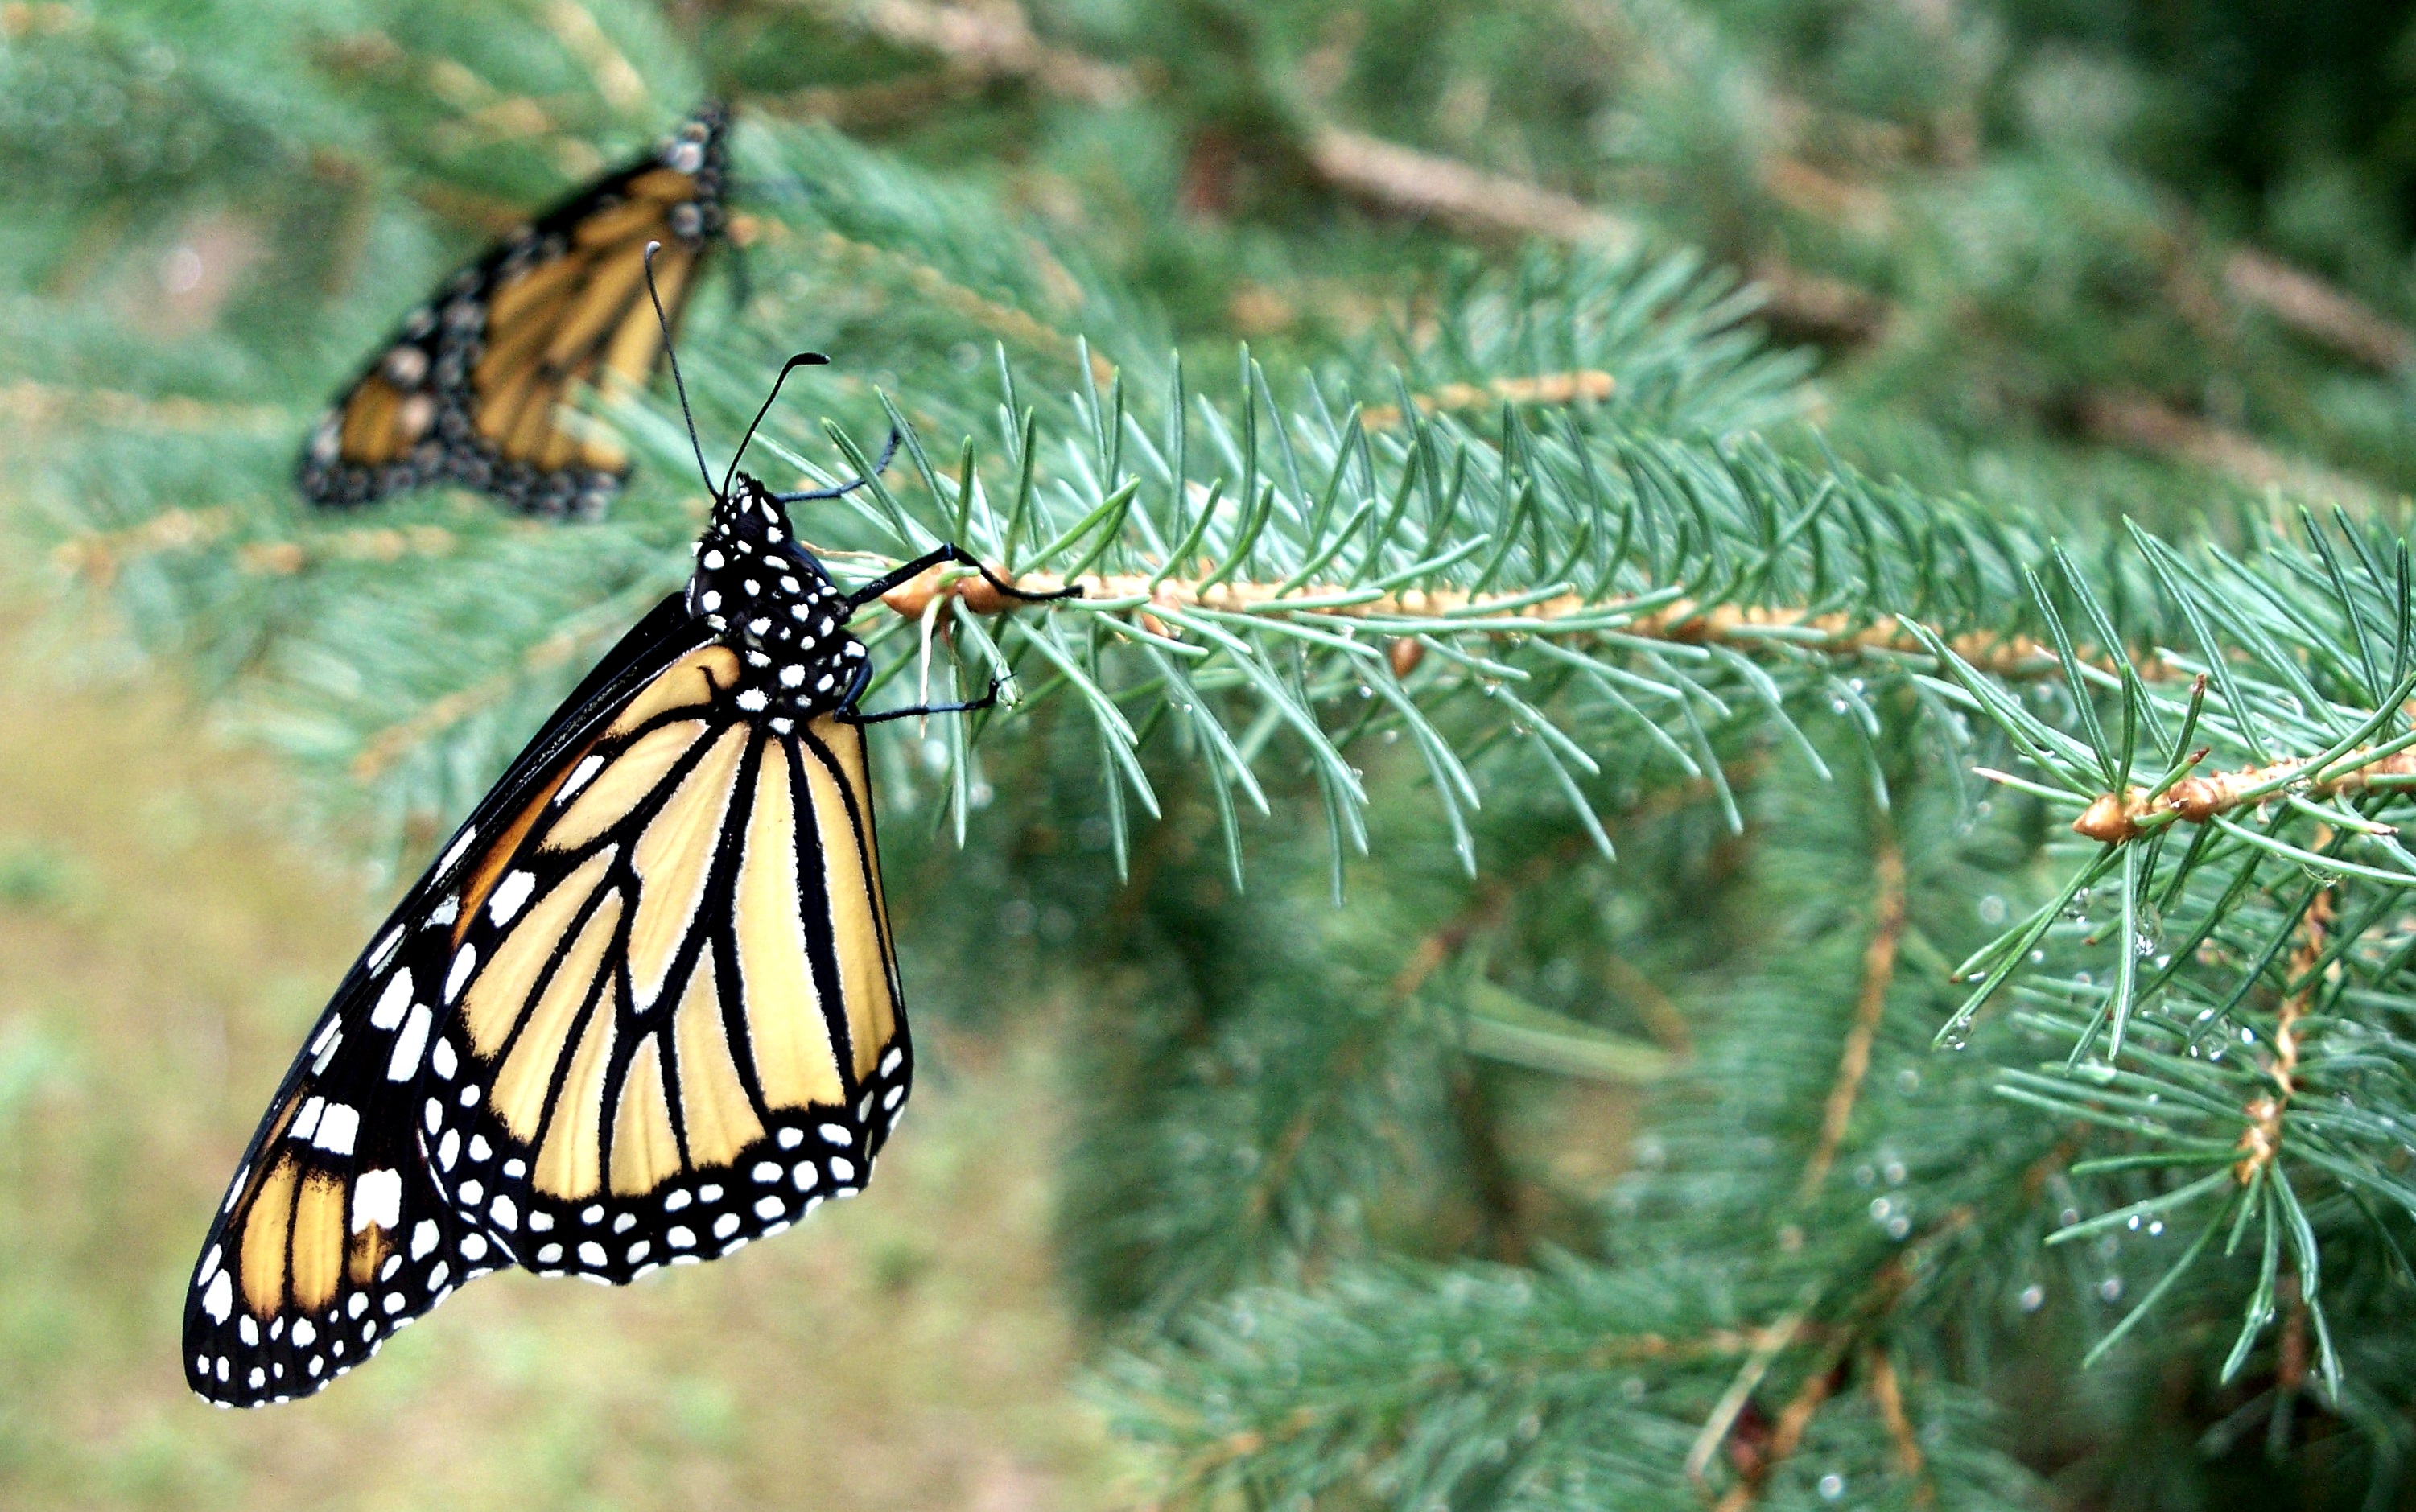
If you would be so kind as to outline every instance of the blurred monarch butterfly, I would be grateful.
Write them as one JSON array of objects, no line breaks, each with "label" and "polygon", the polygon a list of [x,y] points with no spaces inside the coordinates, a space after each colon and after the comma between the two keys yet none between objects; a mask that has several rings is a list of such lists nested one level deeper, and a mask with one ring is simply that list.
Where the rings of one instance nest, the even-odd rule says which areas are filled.
[{"label": "blurred monarch butterfly", "polygon": [[467,820],[349,972],[278,1090],[212,1224],[187,1293],[183,1351],[191,1388],[218,1405],[254,1406],[316,1391],[470,1278],[507,1265],[623,1284],[657,1267],[723,1256],[864,1187],[908,1093],[914,1065],[880,876],[863,725],[887,718],[989,705],[999,688],[968,704],[861,714],[870,663],[847,626],[853,612],[935,564],[980,565],[949,545],[848,594],[795,539],[784,507],[858,487],[774,494],[732,461],[701,539],[690,582],[657,605],[592,671]]},{"label": "blurred monarch butterfly", "polygon": [[489,492],[531,513],[595,515],[604,508],[627,475],[627,457],[592,420],[563,420],[582,391],[644,384],[665,340],[639,288],[640,249],[652,240],[665,244],[660,279],[675,324],[708,251],[723,233],[725,108],[709,103],[688,117],[654,153],[585,187],[463,267],[403,320],[384,349],[335,400],[307,442],[297,465],[297,486],[315,505],[350,507],[414,488],[450,482]]}]

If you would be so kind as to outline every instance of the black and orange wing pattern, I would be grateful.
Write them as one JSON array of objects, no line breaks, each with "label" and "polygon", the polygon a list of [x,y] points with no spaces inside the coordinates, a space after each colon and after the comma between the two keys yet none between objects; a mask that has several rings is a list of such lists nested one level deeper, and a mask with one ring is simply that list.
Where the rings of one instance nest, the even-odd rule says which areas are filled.
[{"label": "black and orange wing pattern", "polygon": [[907,1093],[913,1069],[878,869],[862,729],[833,713],[777,721],[747,711],[741,655],[716,642],[685,657],[646,686],[480,853],[463,891],[440,1042],[487,1091],[472,1107],[432,1092],[427,1100],[435,1179],[461,1209],[513,1243],[523,1265],[623,1282],[661,1265],[716,1257],[788,1226],[827,1200],[861,1190]]},{"label": "black and orange wing pattern", "polygon": [[531,513],[594,515],[604,508],[627,475],[627,457],[596,416],[581,410],[587,395],[643,386],[659,358],[665,339],[643,288],[640,251],[650,241],[662,243],[655,270],[672,324],[678,320],[708,252],[723,233],[725,109],[710,104],[691,115],[651,156],[592,183],[459,271],[402,323],[380,355],[340,394],[307,442],[297,467],[297,486],[316,505],[350,507],[406,490],[447,482],[485,491]]},{"label": "black and orange wing pattern", "polygon": [[392,1333],[432,1308],[462,1281],[509,1261],[502,1247],[460,1217],[430,1182],[410,1118],[430,1027],[426,1007],[408,1001],[412,960],[434,942],[392,928],[354,972],[307,1043],[242,1160],[204,1247],[188,1295],[184,1334],[188,1380],[203,1397],[225,1405],[252,1405],[309,1394],[372,1355]]},{"label": "black and orange wing pattern", "polygon": [[474,812],[355,966],[272,1103],[205,1242],[186,1303],[188,1382],[208,1400],[249,1407],[316,1389],[469,1278],[506,1263],[623,1283],[664,1263],[717,1257],[863,1187],[910,1091],[913,1062],[880,875],[865,740],[855,709],[869,664],[845,625],[855,605],[793,540],[778,503],[743,474],[699,542],[699,566],[686,593],[666,598],[592,672]]}]

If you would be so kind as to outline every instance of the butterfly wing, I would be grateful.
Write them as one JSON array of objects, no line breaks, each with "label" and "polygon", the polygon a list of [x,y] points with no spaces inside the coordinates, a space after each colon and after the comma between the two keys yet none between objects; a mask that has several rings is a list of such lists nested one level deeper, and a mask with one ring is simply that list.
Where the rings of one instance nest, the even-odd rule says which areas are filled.
[{"label": "butterfly wing", "polygon": [[480,836],[490,834],[595,723],[693,646],[702,633],[672,595],[601,661],[388,919],[341,985],[275,1095],[207,1234],[188,1292],[183,1342],[189,1383],[204,1399],[228,1406],[251,1406],[310,1393],[374,1353],[393,1331],[431,1308],[461,1282],[512,1260],[509,1241],[461,1214],[429,1176],[430,1091],[459,1099],[452,1060],[435,1033],[469,860]]},{"label": "butterfly wing", "polygon": [[189,1289],[184,1333],[188,1382],[203,1398],[222,1405],[249,1406],[310,1393],[375,1353],[391,1333],[432,1308],[462,1281],[508,1260],[476,1227],[463,1223],[430,1183],[412,1123],[412,1093],[430,1024],[412,994],[442,936],[410,941],[392,929],[349,977],[286,1078],[248,1150],[210,1231]]},{"label": "butterfly wing", "polygon": [[437,1042],[477,1099],[429,1092],[434,1181],[533,1269],[623,1283],[660,1264],[723,1255],[862,1187],[907,1095],[913,1067],[879,875],[862,730],[832,714],[797,724],[742,707],[737,655],[717,643],[700,645],[640,688],[541,784],[467,867]]},{"label": "butterfly wing", "polygon": [[659,358],[663,338],[644,290],[642,253],[649,240],[663,244],[655,269],[669,318],[675,327],[707,251],[721,234],[725,110],[709,105],[688,118],[657,153],[590,185],[452,277],[430,301],[408,316],[375,360],[339,396],[307,445],[296,471],[299,487],[315,503],[335,507],[367,503],[397,491],[448,481],[489,491],[532,513],[598,512],[627,475],[627,456],[592,416],[576,413],[582,393],[642,386]]}]

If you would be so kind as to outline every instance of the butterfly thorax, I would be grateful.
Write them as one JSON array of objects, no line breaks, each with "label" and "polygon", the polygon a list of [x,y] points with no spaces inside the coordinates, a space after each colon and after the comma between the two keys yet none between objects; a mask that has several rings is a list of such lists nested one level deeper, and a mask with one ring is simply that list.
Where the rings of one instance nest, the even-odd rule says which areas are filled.
[{"label": "butterfly thorax", "polygon": [[687,608],[740,655],[743,679],[734,700],[742,710],[800,719],[850,705],[859,689],[868,667],[864,647],[846,629],[853,606],[814,559],[796,544],[783,506],[756,479],[741,472],[696,545],[697,566],[687,588]]}]

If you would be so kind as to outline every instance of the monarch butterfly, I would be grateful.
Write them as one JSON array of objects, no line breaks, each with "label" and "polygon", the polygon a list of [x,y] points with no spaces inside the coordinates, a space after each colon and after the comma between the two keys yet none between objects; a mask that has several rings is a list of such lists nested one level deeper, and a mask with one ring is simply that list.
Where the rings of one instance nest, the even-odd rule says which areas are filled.
[{"label": "monarch butterfly", "polygon": [[664,1264],[717,1258],[862,1188],[907,1096],[914,1066],[880,874],[863,726],[887,718],[989,705],[999,687],[971,703],[867,714],[858,711],[870,663],[846,625],[856,608],[946,561],[975,567],[1004,595],[1029,599],[953,545],[848,594],[794,538],[785,506],[849,490],[775,494],[732,461],[702,537],[690,582],[657,604],[592,671],[475,810],[352,967],[278,1090],[214,1219],[187,1293],[183,1351],[191,1388],[218,1405],[258,1405],[316,1391],[468,1279],[506,1265],[622,1284]]},{"label": "monarch butterfly", "polygon": [[581,388],[642,385],[664,341],[640,294],[638,249],[651,240],[666,243],[661,278],[673,321],[681,313],[707,251],[723,233],[725,108],[709,103],[688,117],[654,153],[587,186],[454,274],[401,323],[383,350],[339,396],[315,427],[296,464],[298,488],[316,505],[346,507],[442,481],[481,490],[532,513],[594,515],[603,509],[628,473],[624,451],[591,424],[563,423],[562,412]]}]

